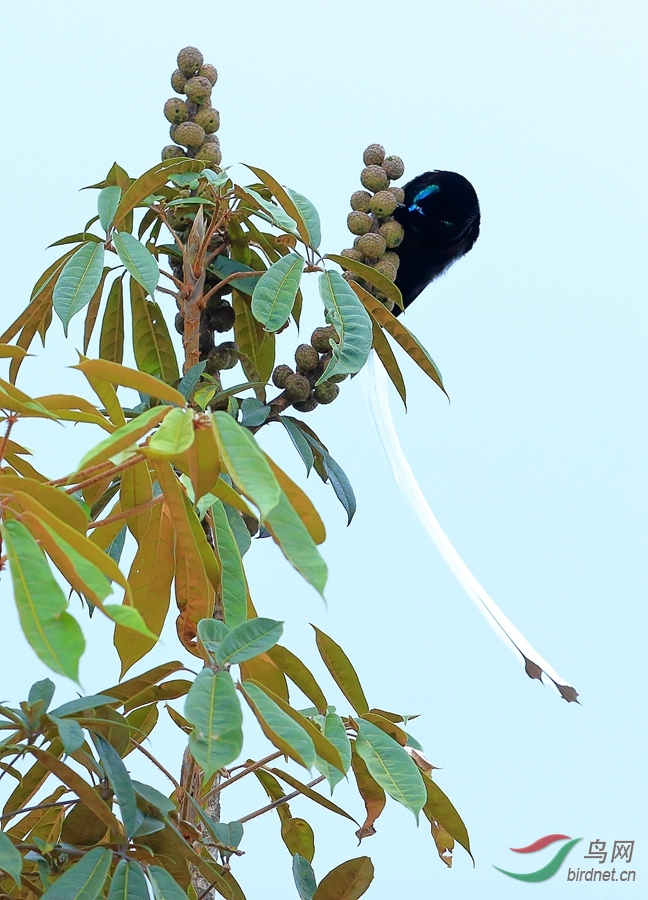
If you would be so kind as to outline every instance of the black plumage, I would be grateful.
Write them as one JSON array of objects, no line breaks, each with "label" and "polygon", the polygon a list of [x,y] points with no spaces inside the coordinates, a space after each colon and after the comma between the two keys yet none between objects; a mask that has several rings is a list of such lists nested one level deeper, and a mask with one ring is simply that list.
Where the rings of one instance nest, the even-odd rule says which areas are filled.
[{"label": "black plumage", "polygon": [[[404,238],[400,246],[394,249],[400,259],[396,282],[403,296],[404,308],[408,307],[426,286],[471,249],[479,235],[480,213],[477,195],[471,183],[463,176],[453,172],[431,171],[418,176],[404,186],[404,202],[397,207],[393,217],[404,227]],[[397,306],[393,311],[397,316],[400,312]]]}]

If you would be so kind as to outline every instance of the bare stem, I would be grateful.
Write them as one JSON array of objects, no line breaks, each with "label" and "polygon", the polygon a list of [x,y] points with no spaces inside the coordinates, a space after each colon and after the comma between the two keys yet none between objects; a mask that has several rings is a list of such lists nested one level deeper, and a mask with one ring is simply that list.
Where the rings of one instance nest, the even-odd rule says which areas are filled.
[{"label": "bare stem", "polygon": [[[259,816],[301,795],[300,790],[296,790],[263,807],[237,820],[238,822],[243,823]],[[312,781],[306,786],[310,788],[321,782],[326,778],[322,775]]]},{"label": "bare stem", "polygon": [[135,456],[125,462],[95,476],[79,482],[66,490],[68,494],[73,493],[82,488],[89,486],[102,480],[108,475],[112,476],[117,473],[129,468],[137,464],[146,458],[140,454],[136,454]]},{"label": "bare stem", "polygon": [[7,813],[0,815],[0,821],[10,819],[20,814],[43,809],[68,806],[80,802],[78,798],[68,800],[42,804],[22,808],[9,813]]},{"label": "bare stem", "polygon": [[177,780],[168,771],[144,746],[131,737],[131,743],[151,761],[169,780],[177,790],[184,791],[184,790]]},{"label": "bare stem", "polygon": [[4,436],[0,445],[0,464],[2,463],[11,431],[13,427],[17,420],[15,416],[10,415],[7,420],[7,428]]},{"label": "bare stem", "polygon": [[117,521],[125,519],[137,514],[142,511],[164,501],[164,496],[160,495],[150,500],[124,511],[104,519],[95,521],[88,524],[87,528],[96,528],[111,524]]},{"label": "bare stem", "polygon": [[282,756],[282,752],[278,751],[261,760],[246,767],[238,774],[223,781],[201,798],[199,802],[203,804],[213,796],[217,794],[224,788],[234,783],[257,769]]}]

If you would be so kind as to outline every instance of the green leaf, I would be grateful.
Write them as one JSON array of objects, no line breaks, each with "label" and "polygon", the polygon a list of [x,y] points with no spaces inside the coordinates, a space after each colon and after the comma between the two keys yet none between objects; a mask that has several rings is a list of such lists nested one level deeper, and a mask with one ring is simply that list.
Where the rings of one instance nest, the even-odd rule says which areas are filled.
[{"label": "green leaf", "polygon": [[300,517],[295,510],[286,495],[282,493],[279,503],[264,519],[264,523],[286,558],[301,575],[322,595],[327,581],[327,566],[320,554],[314,541]]},{"label": "green leaf", "polygon": [[149,900],[149,894],[146,880],[139,864],[131,860],[121,859],[115,869],[111,882],[107,900]]},{"label": "green leaf", "polygon": [[[219,255],[208,268],[208,271],[212,272],[222,280],[232,274],[244,272],[255,272],[251,267],[225,256]],[[236,279],[233,283],[237,289],[251,296],[261,276],[257,275],[253,275],[245,278]]]},{"label": "green leaf", "polygon": [[261,195],[249,187],[241,188],[241,192],[248,195],[258,207],[256,214],[275,225],[282,230],[293,234],[299,237],[299,232],[297,222],[280,207],[270,201],[265,200]]},{"label": "green leaf", "polygon": [[262,451],[250,431],[238,425],[228,413],[219,411],[212,415],[220,451],[228,472],[238,489],[256,505],[264,518],[278,505],[283,493]]},{"label": "green leaf", "polygon": [[310,200],[301,194],[289,188],[285,188],[286,192],[293,201],[299,212],[307,230],[308,238],[308,243],[312,248],[317,249],[321,242],[321,228],[319,215],[315,207]]},{"label": "green leaf", "polygon": [[348,478],[340,466],[328,452],[324,446],[307,432],[302,431],[307,442],[320,454],[325,472],[337,497],[347,513],[348,519],[347,525],[351,523],[357,508],[355,494]]},{"label": "green leaf", "polygon": [[45,892],[42,896],[42,900],[96,900],[103,888],[112,860],[112,851],[97,847],[87,853],[75,864],[61,875]]},{"label": "green leaf", "polygon": [[283,623],[271,619],[258,617],[242,623],[232,630],[223,640],[216,652],[216,661],[221,667],[246,661],[265,652],[276,644],[280,638],[283,631]]},{"label": "green leaf", "polygon": [[3,533],[13,581],[15,598],[22,629],[28,641],[40,659],[53,670],[78,682],[78,665],[85,646],[82,632],[76,620],[68,613],[65,595],[54,578],[41,548],[24,525],[16,520],[4,522]]},{"label": "green leaf", "polygon": [[279,420],[286,430],[305,465],[308,474],[310,474],[314,461],[313,453],[305,436],[301,430],[291,417],[287,416],[279,416]]},{"label": "green leaf", "polygon": [[215,655],[218,649],[220,644],[230,632],[229,627],[223,622],[219,620],[211,618],[206,618],[199,621],[197,628],[198,636],[206,650]]},{"label": "green leaf", "polygon": [[116,698],[105,694],[91,695],[73,700],[61,705],[49,713],[50,718],[54,716],[60,717],[73,715],[108,704],[112,704],[117,702]]},{"label": "green leaf", "polygon": [[252,297],[252,313],[257,321],[264,325],[267,332],[275,332],[284,326],[290,317],[305,264],[303,258],[294,253],[289,253],[271,266],[260,278],[254,290]]},{"label": "green leaf", "polygon": [[116,186],[103,188],[100,192],[97,201],[97,205],[100,224],[106,233],[112,224],[113,220],[121,199],[122,192],[120,187]]},{"label": "green leaf", "polygon": [[248,680],[242,683],[242,689],[266,735],[277,747],[307,769],[311,769],[315,762],[316,755],[314,743],[306,731],[275,703],[260,687]]},{"label": "green leaf", "polygon": [[314,704],[318,713],[325,714],[327,707],[327,701],[320,687],[311,672],[301,660],[285,647],[277,644],[267,652],[271,659],[283,672]]},{"label": "green leaf", "polygon": [[10,838],[6,835],[4,831],[0,831],[0,869],[10,875],[10,876],[19,887],[21,885],[22,857],[20,853],[15,847]]},{"label": "green leaf", "polygon": [[198,160],[185,158],[163,161],[155,165],[131,184],[126,191],[115,216],[114,223],[116,227],[121,227],[123,223],[127,221],[133,209],[139,205],[149,195],[154,194],[168,182],[172,174],[191,171],[200,172],[204,166],[202,162]]},{"label": "green leaf", "polygon": [[365,856],[347,861],[333,869],[322,879],[313,896],[312,900],[356,900],[366,892],[374,877],[374,868],[370,858]]},{"label": "green leaf", "polygon": [[309,862],[303,857],[296,853],[293,858],[292,870],[297,892],[301,900],[312,900],[317,885],[314,872]]},{"label": "green leaf", "polygon": [[468,833],[464,823],[451,801],[432,779],[427,774],[421,773],[427,794],[427,798],[423,810],[425,816],[431,822],[436,820],[472,857]]},{"label": "green leaf", "polygon": [[165,418],[158,429],[151,435],[145,452],[146,456],[156,459],[170,459],[179,455],[189,449],[194,442],[193,411],[188,409],[173,408]]},{"label": "green leaf", "polygon": [[241,822],[235,821],[230,823],[214,822],[212,827],[213,831],[219,842],[225,846],[235,849],[239,846],[243,837],[244,830]]},{"label": "green leaf", "polygon": [[102,278],[105,252],[103,243],[90,241],[83,244],[65,264],[53,290],[53,306],[63,325],[65,335],[67,336],[69,323],[73,316],[86,306],[92,298]]},{"label": "green leaf", "polygon": [[375,725],[362,719],[358,719],[359,731],[355,744],[356,752],[364,761],[371,776],[391,797],[412,811],[418,822],[418,815],[426,802],[427,794],[421,773],[409,754],[391,737]]},{"label": "green leaf", "polygon": [[271,407],[254,398],[246,398],[241,401],[241,419],[240,424],[247,428],[257,427],[263,424],[267,419],[271,411]]},{"label": "green leaf", "polygon": [[149,431],[153,428],[171,411],[169,407],[154,407],[142,413],[114,431],[112,435],[102,441],[85,454],[79,464],[80,470],[89,465],[93,465],[103,461],[132,446]]},{"label": "green leaf", "polygon": [[180,376],[175,352],[165,319],[157,303],[147,298],[139,283],[131,279],[130,287],[133,343],[133,350],[138,369],[168,383],[175,382]]},{"label": "green leaf", "polygon": [[205,668],[198,674],[186,698],[184,710],[185,717],[195,727],[189,739],[190,750],[199,766],[203,769],[204,777],[208,778],[221,768],[233,762],[241,751],[243,739],[242,728],[242,712],[232,679],[228,672],[219,672],[215,674],[211,669]]},{"label": "green leaf", "polygon": [[318,756],[316,760],[316,767],[326,778],[331,788],[331,794],[336,785],[343,780],[351,765],[351,745],[343,721],[337,713],[327,713],[325,720],[323,732],[325,737],[336,747],[344,764],[345,769],[344,773],[340,771]]},{"label": "green leaf", "polygon": [[327,310],[326,320],[334,326],[340,339],[338,344],[332,343],[332,358],[324,372],[317,382],[319,384],[335,375],[357,373],[364,365],[372,348],[372,328],[371,319],[353,290],[340,274],[334,271],[326,271],[319,276],[320,295]]},{"label": "green leaf", "polygon": [[99,753],[101,762],[109,782],[118,800],[125,829],[128,837],[132,836],[137,829],[137,805],[135,791],[125,766],[120,756],[110,743],[103,736],[93,732],[93,739]]},{"label": "green leaf", "polygon": [[164,868],[157,866],[149,866],[147,869],[148,876],[152,886],[155,900],[188,900],[187,894],[173,878]]},{"label": "green leaf", "polygon": [[414,335],[380,302],[356,283],[351,282],[352,288],[374,321],[390,334],[393,338],[419,367],[434,381],[448,397],[440,371],[427,351]]},{"label": "green leaf", "polygon": [[131,780],[135,793],[156,809],[166,818],[176,810],[176,804],[166,796],[153,787],[135,780]]},{"label": "green leaf", "polygon": [[[220,500],[215,499],[210,508],[215,531],[215,536],[222,567],[221,585],[223,606],[225,621],[230,628],[234,628],[247,620],[247,593],[245,576],[240,551],[233,532],[224,506]],[[237,512],[238,519],[242,522]]]},{"label": "green leaf", "polygon": [[403,402],[407,411],[406,388],[403,376],[391,347],[381,327],[374,320],[373,325],[373,347],[387,373]]},{"label": "green leaf", "polygon": [[206,367],[206,361],[201,361],[190,368],[183,376],[177,386],[177,389],[188,401]]},{"label": "green leaf", "polygon": [[35,682],[30,688],[28,696],[28,702],[30,706],[40,700],[44,702],[43,712],[47,712],[55,691],[55,684],[48,678]]},{"label": "green leaf", "polygon": [[151,253],[135,238],[127,232],[119,232],[112,237],[113,243],[121,261],[133,278],[152,296],[156,290],[159,279],[159,270],[157,262]]},{"label": "green leaf", "polygon": [[123,282],[121,278],[117,278],[111,285],[102,321],[99,345],[99,357],[115,362],[121,363],[123,359],[124,331],[123,292]]},{"label": "green leaf", "polygon": [[56,725],[60,740],[67,755],[72,755],[84,744],[84,738],[83,731],[78,722],[73,719],[64,719],[50,714],[49,719]]},{"label": "green leaf", "polygon": [[352,272],[362,279],[375,287],[383,294],[390,299],[402,310],[404,309],[401,292],[397,286],[385,276],[377,270],[372,267],[350,258],[334,254],[326,254],[325,258],[334,261],[343,268]]},{"label": "green leaf", "polygon": [[338,686],[351,705],[357,714],[361,715],[368,711],[369,707],[358,677],[350,661],[340,646],[327,635],[316,627],[312,626],[316,633],[316,643],[321,656],[327,668]]},{"label": "green leaf", "polygon": [[104,604],[102,611],[119,626],[124,627],[137,632],[157,642],[158,636],[148,628],[140,611],[134,607],[126,604]]}]

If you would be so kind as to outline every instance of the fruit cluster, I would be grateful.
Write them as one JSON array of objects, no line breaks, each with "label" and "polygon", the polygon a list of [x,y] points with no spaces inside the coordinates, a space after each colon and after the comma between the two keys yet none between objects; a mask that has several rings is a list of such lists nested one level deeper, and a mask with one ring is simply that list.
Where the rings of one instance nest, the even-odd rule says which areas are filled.
[{"label": "fruit cluster", "polygon": [[295,351],[295,369],[283,364],[276,367],[272,374],[272,381],[275,386],[283,390],[288,405],[293,405],[295,409],[303,413],[312,411],[320,404],[328,404],[335,400],[339,393],[338,383],[344,380],[347,376],[343,375],[334,376],[316,386],[317,381],[323,373],[331,358],[331,341],[339,343],[339,337],[333,325],[315,328],[311,336],[311,344],[300,344]]},{"label": "fruit cluster", "polygon": [[[361,262],[374,268],[390,280],[395,281],[400,260],[394,249],[400,245],[404,236],[403,226],[393,218],[397,206],[404,201],[403,188],[390,186],[391,181],[401,178],[404,173],[404,164],[400,157],[393,155],[387,156],[384,147],[379,144],[371,144],[364,150],[363,159],[365,165],[359,178],[364,189],[355,191],[350,199],[352,209],[347,218],[347,225],[351,233],[355,235],[353,247],[342,251],[343,256]],[[393,302],[370,286],[366,285],[389,309],[393,308]],[[351,280],[360,280],[352,272],[344,272],[345,277]]]},{"label": "fruit cluster", "polygon": [[189,46],[180,51],[177,58],[178,67],[171,77],[171,85],[177,93],[185,95],[186,99],[172,97],[164,104],[164,115],[171,124],[170,135],[174,143],[163,147],[162,160],[186,156],[203,160],[207,168],[218,169],[222,159],[219,140],[216,134],[220,126],[220,114],[211,104],[211,93],[218,77],[216,67],[203,61],[203,55],[197,48]]}]

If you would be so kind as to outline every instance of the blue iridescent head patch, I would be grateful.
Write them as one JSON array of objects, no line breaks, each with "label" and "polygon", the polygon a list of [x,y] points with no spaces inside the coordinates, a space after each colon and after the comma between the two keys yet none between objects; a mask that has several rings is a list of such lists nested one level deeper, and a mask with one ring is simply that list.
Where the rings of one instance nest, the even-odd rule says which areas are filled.
[{"label": "blue iridescent head patch", "polygon": [[433,184],[419,191],[413,199],[413,203],[408,208],[410,212],[416,211],[423,214],[423,211],[418,204],[427,197],[440,190],[440,186]]}]

